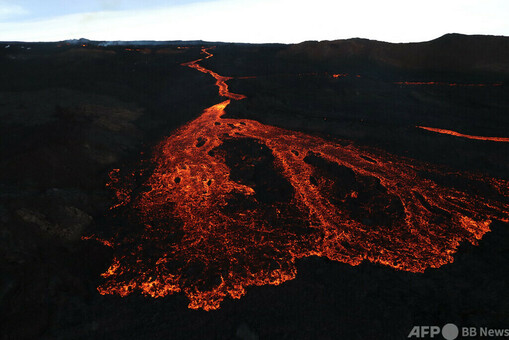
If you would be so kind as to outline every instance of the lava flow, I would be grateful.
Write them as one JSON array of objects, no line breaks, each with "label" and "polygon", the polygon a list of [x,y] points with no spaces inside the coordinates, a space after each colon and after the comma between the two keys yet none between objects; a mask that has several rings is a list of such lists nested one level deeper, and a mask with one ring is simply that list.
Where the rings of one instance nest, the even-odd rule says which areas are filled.
[{"label": "lava flow", "polygon": [[476,140],[490,141],[499,142],[509,142],[509,138],[505,137],[494,137],[480,136],[464,134],[451,130],[450,130],[420,126],[417,126],[418,128],[437,133],[450,135],[454,136],[459,137]]},{"label": "lava flow", "polygon": [[[452,262],[454,254],[461,242],[477,243],[489,229],[493,219],[509,222],[508,181],[473,175],[452,173],[414,160],[394,156],[379,150],[373,150],[259,123],[253,120],[222,118],[231,100],[240,100],[245,96],[229,92],[226,82],[228,78],[200,66],[200,59],[183,65],[214,76],[220,94],[228,99],[205,110],[202,115],[178,129],[157,146],[151,159],[140,171],[128,176],[120,176],[118,171],[112,172],[111,187],[116,190],[119,201],[118,211],[125,213],[131,221],[110,238],[104,237],[103,241],[114,249],[113,263],[103,275],[105,281],[97,290],[102,294],[128,295],[137,290],[155,298],[178,292],[184,293],[190,299],[189,308],[217,309],[226,297],[239,298],[246,293],[246,287],[269,284],[276,285],[296,277],[296,259],[311,256],[321,256],[355,266],[365,260],[406,271],[419,272]],[[207,49],[202,49],[207,59],[213,56]],[[474,186],[481,182],[482,194]]]}]

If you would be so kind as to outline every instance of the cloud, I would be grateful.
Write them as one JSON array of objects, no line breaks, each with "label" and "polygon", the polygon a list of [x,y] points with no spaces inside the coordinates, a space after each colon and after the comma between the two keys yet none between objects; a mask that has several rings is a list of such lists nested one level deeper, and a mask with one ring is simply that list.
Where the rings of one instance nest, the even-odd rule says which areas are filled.
[{"label": "cloud", "polygon": [[21,6],[17,5],[0,2],[0,20],[4,20],[23,15],[28,13],[28,11]]},{"label": "cloud", "polygon": [[121,8],[122,2],[121,0],[99,0],[99,3],[102,9],[105,10],[116,10]]}]

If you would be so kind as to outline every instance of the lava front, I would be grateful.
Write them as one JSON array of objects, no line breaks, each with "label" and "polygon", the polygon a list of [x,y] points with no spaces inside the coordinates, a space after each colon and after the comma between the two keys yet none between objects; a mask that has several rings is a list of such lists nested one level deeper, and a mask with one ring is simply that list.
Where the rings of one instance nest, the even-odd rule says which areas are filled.
[{"label": "lava front", "polygon": [[[358,147],[344,141],[330,140],[245,119],[222,119],[230,100],[242,100],[245,96],[230,92],[226,83],[228,78],[200,66],[201,59],[183,64],[214,77],[224,101],[205,110],[202,115],[178,129],[157,146],[150,161],[142,164],[140,171],[124,176],[113,170],[110,186],[116,191],[119,202],[114,208],[129,218],[129,226],[123,226],[110,237],[103,236],[101,241],[114,249],[114,261],[103,275],[105,281],[98,289],[101,294],[127,295],[137,291],[156,298],[179,292],[190,298],[189,308],[209,310],[217,309],[226,297],[241,298],[248,286],[280,284],[297,276],[296,260],[307,256],[320,256],[354,265],[369,261],[405,271],[419,272],[453,262],[453,256],[461,242],[477,243],[489,229],[493,219],[509,222],[507,198],[509,194],[508,181],[462,173],[458,174],[414,160],[394,156],[380,150]],[[482,195],[463,186],[450,187],[444,184],[450,176],[472,183],[481,183],[490,192]],[[208,49],[202,49],[206,59],[213,56]]]}]

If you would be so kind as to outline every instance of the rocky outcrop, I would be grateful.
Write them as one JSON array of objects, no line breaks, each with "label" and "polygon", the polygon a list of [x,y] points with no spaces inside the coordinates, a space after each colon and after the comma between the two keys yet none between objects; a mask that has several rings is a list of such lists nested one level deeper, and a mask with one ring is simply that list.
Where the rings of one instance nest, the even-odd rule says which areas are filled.
[{"label": "rocky outcrop", "polygon": [[24,208],[17,209],[16,213],[23,221],[37,225],[41,230],[51,235],[55,235],[64,240],[69,241],[75,241],[79,240],[85,230],[93,221],[92,217],[76,207],[68,206],[59,206],[51,218],[40,212]]}]

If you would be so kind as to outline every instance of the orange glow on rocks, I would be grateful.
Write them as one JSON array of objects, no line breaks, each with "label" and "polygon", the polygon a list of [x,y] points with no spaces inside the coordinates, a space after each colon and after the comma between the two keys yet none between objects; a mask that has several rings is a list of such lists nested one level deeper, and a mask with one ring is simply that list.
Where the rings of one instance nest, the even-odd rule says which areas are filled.
[{"label": "orange glow on rocks", "polygon": [[509,138],[505,137],[493,137],[479,136],[464,134],[451,130],[450,130],[420,126],[417,126],[418,128],[437,133],[450,135],[454,136],[459,137],[476,140],[490,141],[497,142],[509,142]]},{"label": "orange glow on rocks", "polygon": [[[200,116],[178,129],[156,147],[152,157],[138,174],[122,176],[114,170],[109,186],[117,191],[118,205],[137,227],[120,231],[107,241],[115,253],[112,265],[103,275],[105,281],[97,290],[102,294],[114,294],[125,296],[136,291],[156,298],[179,292],[190,298],[189,308],[209,310],[217,309],[225,298],[239,298],[246,294],[247,286],[278,285],[297,276],[296,260],[307,256],[320,256],[353,265],[368,261],[406,271],[419,272],[453,262],[453,255],[461,242],[477,243],[490,228],[491,220],[496,219],[508,222],[508,205],[501,197],[509,198],[509,186],[507,181],[465,174],[459,176],[488,186],[493,193],[486,197],[442,185],[435,179],[458,175],[418,161],[394,156],[382,151],[355,146],[342,141],[330,140],[245,119],[222,118],[231,100],[242,100],[245,96],[228,92],[227,78],[199,65],[200,59],[183,65],[214,76],[221,95],[228,99],[206,109]],[[208,49],[202,49],[207,58],[213,57]],[[253,175],[243,177],[239,173]]]},{"label": "orange glow on rocks", "polygon": [[146,48],[142,49],[138,48],[135,49],[131,48],[124,48],[125,51],[130,52],[141,52],[143,54],[150,54],[152,52],[151,49]]},{"label": "orange glow on rocks", "polygon": [[216,84],[219,88],[219,94],[224,97],[236,100],[240,100],[246,98],[244,95],[236,94],[229,92],[228,87],[226,81],[233,79],[234,78],[222,76],[212,71],[205,68],[198,64],[202,60],[210,58],[214,55],[207,51],[212,48],[205,48],[201,50],[207,57],[186,63],[182,64],[182,66],[187,66],[195,69],[201,72],[210,74],[212,76],[216,79]]}]

